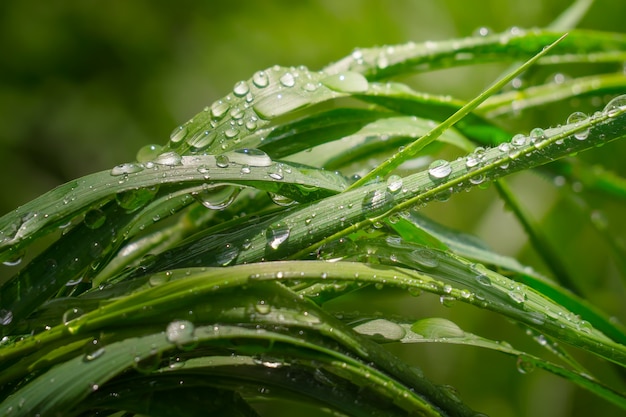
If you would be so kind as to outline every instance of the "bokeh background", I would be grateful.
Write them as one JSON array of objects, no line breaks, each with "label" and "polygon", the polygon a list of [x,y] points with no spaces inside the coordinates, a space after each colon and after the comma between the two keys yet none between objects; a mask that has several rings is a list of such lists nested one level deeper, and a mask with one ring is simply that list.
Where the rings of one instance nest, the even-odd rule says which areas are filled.
[{"label": "bokeh background", "polygon": [[[0,198],[0,216],[60,184],[83,175],[135,159],[136,150],[148,143],[165,144],[171,131],[213,101],[227,94],[235,83],[270,65],[304,65],[315,70],[350,53],[354,48],[417,41],[436,40],[470,35],[483,26],[497,33],[512,27],[539,27],[547,25],[572,3],[567,0],[479,0],[325,0],[225,1],[71,0],[67,1],[5,0],[0,2],[0,177],[4,186]],[[438,382],[458,386],[462,397],[477,409],[504,417],[530,416],[609,415],[617,411],[552,376],[538,371],[528,375],[518,375],[513,360],[496,354],[451,346],[389,347],[423,369]],[[604,250],[588,230],[567,214],[568,206],[555,197],[553,187],[531,176],[514,177],[518,191],[549,232],[565,233],[570,244],[560,248],[571,260],[570,268],[584,281],[588,275],[592,301],[605,307],[609,313],[624,319],[622,287],[611,281],[616,266],[598,253]],[[543,265],[527,247],[525,237],[489,190],[479,191],[433,208],[430,213],[445,223],[478,234],[503,253],[519,256],[541,271]],[[466,99],[484,89],[507,65],[485,65],[479,67],[440,71],[408,80],[417,89]],[[501,122],[515,132],[562,123],[572,110],[590,111],[601,108],[608,98],[604,97],[552,106]],[[619,0],[598,0],[579,25],[583,28],[623,32],[626,2]],[[479,334],[526,343],[522,334],[498,334],[509,325],[498,318],[476,314],[460,305],[450,309],[448,315]],[[391,305],[410,310],[411,315],[430,314],[438,308],[438,301],[425,296],[398,304],[374,293],[369,309],[383,311]],[[624,175],[624,145],[617,143],[582,156]],[[593,212],[611,225],[613,234],[623,234],[624,226],[619,206],[607,201],[599,201]],[[570,74],[554,68],[538,70],[541,77],[578,75],[604,68],[573,67]]]}]

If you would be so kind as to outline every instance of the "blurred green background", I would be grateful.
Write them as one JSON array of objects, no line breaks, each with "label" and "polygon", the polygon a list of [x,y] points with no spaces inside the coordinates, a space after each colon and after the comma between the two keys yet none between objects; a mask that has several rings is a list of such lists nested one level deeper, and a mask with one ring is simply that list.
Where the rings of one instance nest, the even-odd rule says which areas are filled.
[{"label": "blurred green background", "polygon": [[[9,193],[0,193],[0,215],[69,180],[134,159],[137,149],[148,143],[165,144],[171,131],[210,103],[228,93],[237,80],[249,78],[254,71],[274,65],[303,65],[315,70],[350,53],[356,47],[442,39],[470,35],[482,26],[497,32],[513,27],[544,27],[572,3],[566,0],[486,0],[482,1],[446,0],[189,1],[106,1],[86,0],[64,1],[5,0],[0,3],[0,174]],[[501,416],[531,416],[608,415],[616,411],[589,395],[543,372],[519,376],[512,359],[470,348],[439,346],[389,347],[421,367],[438,382],[459,386],[462,398],[477,409]],[[571,207],[555,197],[553,187],[525,173],[513,179],[536,215],[545,218],[546,230],[561,234],[561,241],[572,242],[558,249],[570,254],[571,269],[588,282],[592,302],[602,305],[608,313],[624,318],[623,285],[615,284],[616,266],[602,254],[605,249],[585,226],[565,215]],[[501,252],[517,255],[542,270],[535,254],[524,249],[526,240],[520,228],[493,198],[494,190],[476,191],[430,209],[430,213],[447,224],[478,233]],[[410,79],[415,89],[469,99],[496,78],[508,65],[489,65],[443,71]],[[602,107],[608,98],[567,103],[523,114],[521,118],[502,121],[513,132],[562,123],[573,110],[589,111]],[[499,335],[500,329],[511,327],[500,319],[459,305],[449,310],[449,316],[471,331],[498,339],[524,343],[522,333]],[[626,2],[619,0],[598,0],[578,27],[623,32]],[[397,312],[418,316],[441,310],[436,299],[424,296],[398,303],[372,293],[371,311],[383,311],[393,305]],[[616,143],[583,155],[626,176],[624,144]],[[620,206],[603,200],[593,209],[605,216],[617,236],[625,231]],[[540,69],[542,77],[550,77],[561,68]],[[590,69],[574,67],[569,75],[583,74]]]}]

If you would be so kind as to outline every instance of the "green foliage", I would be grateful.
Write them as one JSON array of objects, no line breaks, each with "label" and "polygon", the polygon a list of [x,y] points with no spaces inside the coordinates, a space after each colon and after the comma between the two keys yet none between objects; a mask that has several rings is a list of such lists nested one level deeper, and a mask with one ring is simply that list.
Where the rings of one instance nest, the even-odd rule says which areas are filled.
[{"label": "green foliage", "polygon": [[[626,271],[623,245],[594,206],[604,200],[623,210],[626,184],[620,175],[577,158],[578,153],[603,146],[626,135],[626,77],[613,71],[626,59],[626,35],[574,29],[564,39],[562,30],[580,17],[589,3],[580,1],[549,29],[484,33],[460,39],[360,49],[317,72],[304,67],[273,66],[257,72],[173,131],[167,143],[142,146],[134,161],[66,183],[0,218],[0,259],[11,269],[28,253],[30,260],[0,286],[0,416],[174,415],[272,416],[284,401],[314,415],[379,416],[474,416],[481,407],[466,384],[453,388],[421,371],[419,366],[436,367],[479,346],[491,359],[503,353],[514,366],[497,371],[518,380],[545,371],[592,395],[606,412],[623,412],[626,406],[622,375],[626,362],[626,331],[616,317],[620,309],[600,303],[588,279],[572,270],[579,260],[596,266],[605,260],[592,254],[576,261],[567,249],[567,233],[544,229],[530,209],[532,201],[509,184],[507,176],[529,181],[535,172],[550,181],[567,209],[577,208],[593,233],[609,250],[615,279],[592,277],[603,288],[618,287],[623,294]],[[443,208],[455,193],[487,188],[490,183],[529,237],[529,245],[543,262],[536,270],[438,219],[432,207]],[[528,59],[470,102],[418,91],[398,78],[439,69],[493,62],[509,64]],[[519,134],[503,118],[575,97],[609,93],[614,96],[590,115],[575,111],[566,119]],[[607,72],[560,82],[535,83],[531,73],[539,65],[589,65],[605,62]],[[419,345],[461,345],[427,360]],[[526,70],[523,88],[504,87]],[[381,310],[368,308],[384,296],[392,299]],[[420,312],[433,296],[440,304]],[[481,324],[501,320],[495,332]],[[487,359],[478,365],[490,371]]]}]

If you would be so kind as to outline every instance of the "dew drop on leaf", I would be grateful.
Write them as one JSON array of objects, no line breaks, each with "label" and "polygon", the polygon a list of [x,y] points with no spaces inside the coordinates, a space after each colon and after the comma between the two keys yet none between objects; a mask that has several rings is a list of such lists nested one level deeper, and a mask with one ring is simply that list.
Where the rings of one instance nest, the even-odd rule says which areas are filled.
[{"label": "dew drop on leaf", "polygon": [[265,119],[271,119],[285,114],[289,112],[300,108],[306,106],[309,102],[308,98],[298,94],[284,92],[270,95],[263,98],[254,104],[253,108],[259,116]]},{"label": "dew drop on leaf", "polygon": [[239,195],[241,188],[236,186],[228,185],[214,185],[206,188],[199,192],[194,194],[195,199],[205,207],[212,210],[222,210],[228,207],[235,199]]},{"label": "dew drop on leaf", "polygon": [[401,190],[403,185],[403,180],[400,176],[396,175],[391,175],[387,180],[387,188],[391,193],[395,193]]},{"label": "dew drop on leaf", "polygon": [[344,73],[334,74],[324,78],[320,82],[334,91],[350,93],[366,92],[369,86],[367,79],[361,74],[354,72],[346,72]]},{"label": "dew drop on leaf", "polygon": [[446,178],[451,174],[452,170],[451,166],[449,161],[444,160],[436,160],[432,162],[429,166],[428,172],[431,179],[436,180],[442,180]]},{"label": "dew drop on leaf", "polygon": [[439,261],[436,253],[430,250],[425,248],[421,248],[410,252],[409,257],[419,265],[419,266],[427,268],[434,268],[439,266]]},{"label": "dew drop on leaf", "polygon": [[529,138],[522,134],[515,134],[511,140],[511,144],[515,147],[517,148],[522,147],[528,144],[529,142]]},{"label": "dew drop on leaf", "polygon": [[266,72],[264,71],[258,71],[253,75],[252,80],[254,85],[258,88],[264,88],[268,86],[269,82],[269,78]]},{"label": "dew drop on leaf", "polygon": [[267,231],[267,238],[269,246],[273,249],[276,250],[289,238],[291,230],[288,226],[282,223],[277,223],[270,226]]},{"label": "dew drop on leaf", "polygon": [[626,94],[613,98],[604,108],[602,111],[610,117],[615,117],[620,111],[626,109]]},{"label": "dew drop on leaf", "polygon": [[388,341],[396,341],[400,340],[405,336],[406,332],[404,328],[398,324],[388,320],[382,319],[376,319],[357,325],[352,329],[358,333],[374,337],[376,339],[380,339]]},{"label": "dew drop on leaf", "polygon": [[535,368],[535,364],[525,355],[520,355],[517,360],[516,365],[518,371],[522,374],[528,374],[532,372]]},{"label": "dew drop on leaf", "polygon": [[175,144],[180,142],[184,139],[187,134],[187,128],[183,126],[180,126],[175,129],[174,129],[170,135],[170,141]]},{"label": "dew drop on leaf", "polygon": [[214,118],[218,119],[224,116],[229,109],[230,105],[222,100],[217,100],[219,101],[214,102],[211,107],[211,114]]},{"label": "dew drop on leaf", "polygon": [[240,81],[235,84],[235,85],[233,89],[233,92],[235,96],[240,97],[244,96],[249,92],[249,88],[247,82],[245,81]]},{"label": "dew drop on leaf", "polygon": [[173,166],[180,165],[182,160],[181,155],[175,152],[171,151],[166,152],[162,153],[156,157],[153,161],[156,164],[169,166]]},{"label": "dew drop on leaf", "polygon": [[229,165],[230,161],[227,155],[221,154],[223,155],[220,155],[216,156],[215,161],[216,159],[216,166],[220,168],[227,168]]},{"label": "dew drop on leaf", "polygon": [[187,144],[191,146],[197,150],[203,149],[211,145],[214,141],[216,137],[215,131],[211,130],[203,130],[205,131],[200,131],[195,134],[186,140]]},{"label": "dew drop on leaf", "polygon": [[90,229],[94,230],[100,227],[105,223],[106,219],[106,215],[102,210],[98,209],[92,209],[86,212],[83,222]]},{"label": "dew drop on leaf", "polygon": [[231,264],[235,260],[239,254],[239,250],[237,246],[227,243],[223,249],[216,255],[216,259],[217,263],[221,266],[227,266]]},{"label": "dew drop on leaf", "polygon": [[243,149],[238,149],[228,154],[229,159],[234,163],[256,167],[266,167],[271,166],[272,162],[271,158],[264,152],[258,149],[250,148],[245,148]]},{"label": "dew drop on leaf", "polygon": [[295,79],[292,73],[290,72],[286,72],[286,73],[282,75],[279,79],[281,85],[289,88],[294,86],[295,84]]},{"label": "dew drop on leaf", "polygon": [[140,148],[136,155],[137,162],[143,163],[151,161],[155,159],[162,151],[162,146],[155,144],[149,144]]},{"label": "dew drop on leaf", "polygon": [[115,166],[109,173],[113,176],[117,176],[134,173],[142,171],[145,167],[141,164],[133,163],[126,163]]},{"label": "dew drop on leaf", "polygon": [[178,346],[184,345],[194,341],[194,337],[195,327],[193,323],[189,321],[185,320],[176,320],[169,323],[166,329],[166,337],[169,342],[177,345]]},{"label": "dew drop on leaf", "polygon": [[[573,124],[575,128],[586,121],[588,117],[585,113],[579,112],[574,112],[568,117],[567,122],[569,124]],[[588,137],[589,133],[589,128],[582,130],[574,133],[574,138],[578,140],[584,140]]]},{"label": "dew drop on leaf", "polygon": [[71,321],[76,319],[84,314],[83,310],[79,308],[70,308],[63,313],[62,320],[63,324],[66,325]]}]

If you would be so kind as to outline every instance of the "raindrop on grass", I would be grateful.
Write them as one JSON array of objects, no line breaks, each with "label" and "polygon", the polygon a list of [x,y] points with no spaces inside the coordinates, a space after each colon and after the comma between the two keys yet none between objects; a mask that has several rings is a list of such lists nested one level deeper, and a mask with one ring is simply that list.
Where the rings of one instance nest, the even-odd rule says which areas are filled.
[{"label": "raindrop on grass", "polygon": [[610,117],[613,117],[619,114],[620,111],[626,109],[626,93],[625,95],[621,95],[614,98],[604,107],[603,112]]},{"label": "raindrop on grass", "polygon": [[240,187],[229,185],[214,185],[216,186],[211,186],[193,195],[204,207],[213,210],[222,210],[229,206],[235,199],[241,191]]},{"label": "raindrop on grass", "polygon": [[178,153],[172,151],[168,151],[161,154],[156,157],[153,161],[156,164],[170,166],[175,166],[181,164],[182,158]]},{"label": "raindrop on grass", "polygon": [[286,72],[286,73],[282,75],[279,79],[281,85],[289,88],[294,86],[295,84],[295,79],[292,73],[290,72]]},{"label": "raindrop on grass", "polygon": [[143,163],[151,161],[155,159],[162,151],[163,147],[159,145],[155,144],[150,144],[144,146],[140,148],[136,155],[137,162]]},{"label": "raindrop on grass", "polygon": [[273,249],[276,250],[289,238],[291,230],[286,224],[282,223],[277,223],[270,226],[267,231],[267,238],[269,246]]},{"label": "raindrop on grass", "polygon": [[218,119],[224,116],[229,109],[231,105],[221,100],[217,100],[219,101],[214,102],[211,107],[211,115],[216,118]]},{"label": "raindrop on grass", "polygon": [[195,335],[194,337],[195,327],[192,322],[185,320],[176,320],[169,323],[166,329],[166,335],[167,341],[176,345],[180,348],[191,343],[195,342]]},{"label": "raindrop on grass", "polygon": [[535,364],[525,355],[520,355],[517,360],[516,365],[518,371],[522,374],[528,374],[532,372],[535,368]]},{"label": "raindrop on grass", "polygon": [[259,116],[265,119],[269,119],[277,117],[297,109],[309,104],[309,99],[298,94],[285,92],[283,93],[278,93],[267,96],[257,102],[253,107],[253,108]]},{"label": "raindrop on grass", "polygon": [[401,190],[403,185],[403,180],[400,176],[396,175],[391,175],[387,180],[387,188],[389,192],[394,193],[395,193]]},{"label": "raindrop on grass", "polygon": [[236,83],[233,89],[233,94],[234,92],[235,96],[241,97],[246,95],[249,91],[249,89],[248,85],[246,81],[238,81],[240,82]]},{"label": "raindrop on grass", "polygon": [[230,160],[235,163],[245,165],[256,167],[266,167],[271,166],[272,162],[271,158],[264,152],[258,149],[250,148],[246,148],[242,149],[238,149],[228,154]]},{"label": "raindrop on grass", "polygon": [[188,132],[186,127],[182,126],[178,126],[170,135],[170,141],[175,144],[180,142],[184,139]]},{"label": "raindrop on grass", "polygon": [[370,336],[376,339],[381,339],[387,341],[399,341],[405,336],[406,332],[404,328],[398,324],[388,320],[382,319],[376,319],[357,325],[352,329],[358,333]]},{"label": "raindrop on grass", "polygon": [[436,253],[430,250],[425,248],[421,248],[410,252],[409,257],[419,265],[426,268],[434,268],[439,266],[439,261]]},{"label": "raindrop on grass", "polygon": [[434,180],[442,180],[446,178],[451,174],[452,170],[451,166],[449,161],[444,160],[436,160],[432,162],[429,166],[429,176]]},{"label": "raindrop on grass", "polygon": [[[574,112],[568,117],[567,122],[569,124],[573,124],[576,129],[578,127],[588,119],[588,117],[585,113],[579,112]],[[584,130],[574,133],[574,138],[581,141],[587,139],[589,132],[589,128],[584,129]]]},{"label": "raindrop on grass", "polygon": [[221,155],[216,156],[216,166],[220,168],[227,168],[229,165],[230,162],[229,157],[223,154]]},{"label": "raindrop on grass", "polygon": [[68,325],[69,322],[78,318],[84,314],[83,310],[79,308],[71,308],[64,312],[64,313],[62,317],[62,321],[64,325]]},{"label": "raindrop on grass", "polygon": [[130,174],[140,172],[145,168],[142,164],[130,163],[125,163],[116,166],[110,170],[110,174],[113,176],[117,176]]},{"label": "raindrop on grass", "polygon": [[187,144],[198,150],[204,149],[213,143],[216,137],[215,131],[211,130],[203,130],[205,131],[200,131],[195,134],[187,140]]},{"label": "raindrop on grass", "polygon": [[515,134],[511,140],[511,144],[515,147],[517,148],[522,147],[528,144],[530,139],[526,136],[522,134]]},{"label": "raindrop on grass", "polygon": [[367,91],[369,86],[367,79],[361,74],[354,72],[347,72],[343,73],[331,75],[322,79],[321,83],[334,91],[350,93],[354,93]]},{"label": "raindrop on grass", "polygon": [[269,82],[269,78],[266,72],[264,71],[258,71],[253,75],[252,80],[253,84],[258,88],[264,88],[268,86]]},{"label": "raindrop on grass", "polygon": [[86,212],[83,222],[90,229],[94,230],[99,228],[105,223],[106,219],[106,214],[102,210],[98,209],[92,209]]}]

